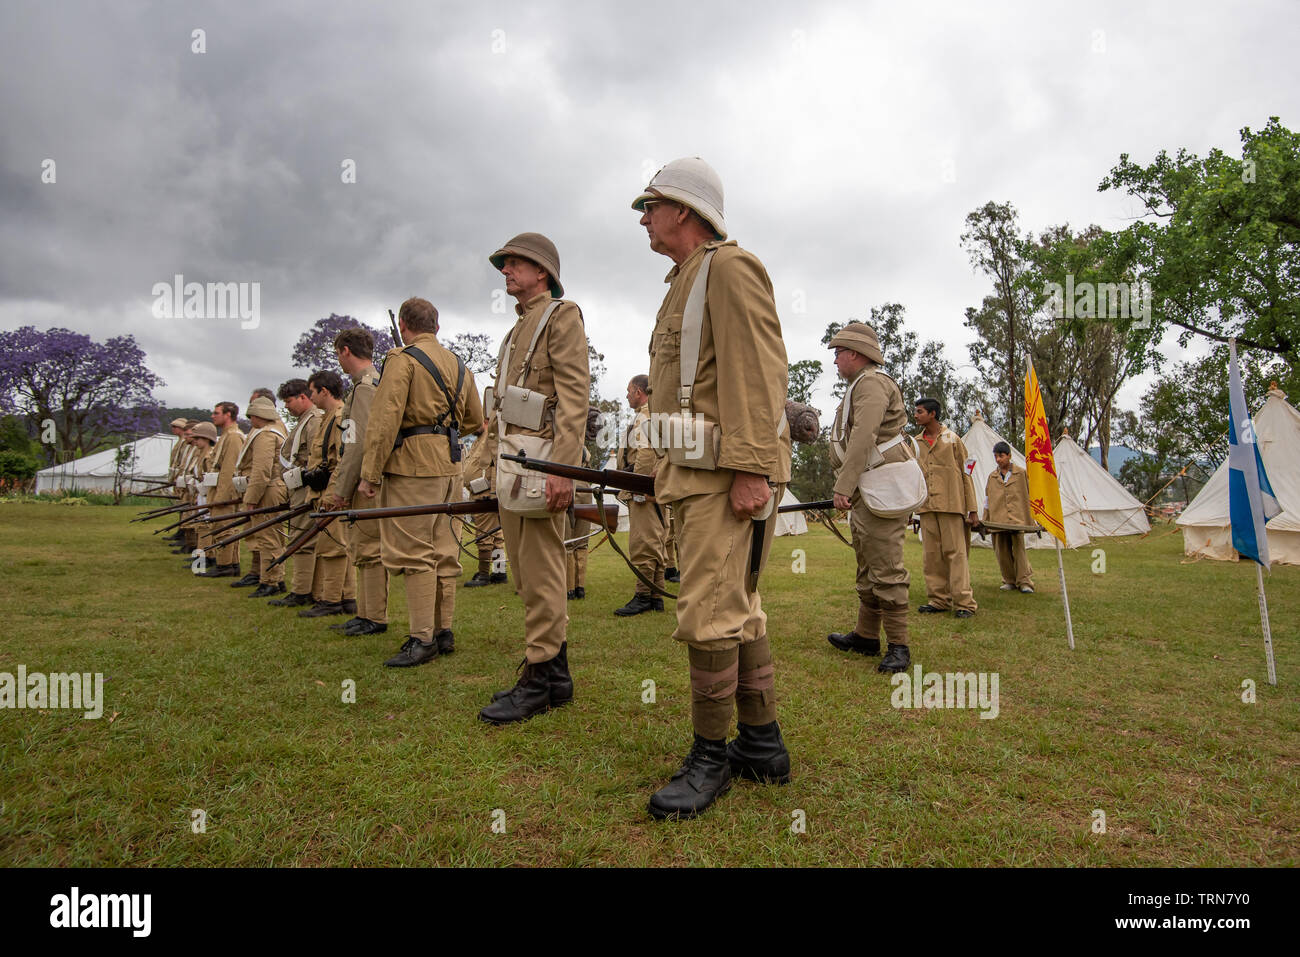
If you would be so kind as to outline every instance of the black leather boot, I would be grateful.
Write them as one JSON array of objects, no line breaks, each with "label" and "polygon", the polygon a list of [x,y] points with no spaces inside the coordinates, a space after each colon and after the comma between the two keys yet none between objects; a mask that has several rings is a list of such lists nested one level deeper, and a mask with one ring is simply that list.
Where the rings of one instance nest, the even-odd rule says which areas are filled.
[{"label": "black leather boot", "polygon": [[832,633],[828,635],[828,641],[839,650],[848,651],[870,656],[880,656],[880,638],[867,638],[859,635],[855,632],[848,633]]},{"label": "black leather boot", "polygon": [[489,573],[479,571],[475,573],[470,579],[464,583],[463,587],[472,588],[488,586],[491,583],[489,579]]},{"label": "black leather boot", "polygon": [[576,600],[584,600],[586,596],[585,586],[578,586],[573,590],[572,597]]},{"label": "black leather boot", "polygon": [[375,622],[368,619],[354,618],[342,626],[332,625],[331,629],[341,630],[346,636],[362,636],[385,633],[388,629],[387,624]]},{"label": "black leather boot", "polygon": [[885,656],[876,668],[879,673],[897,673],[905,670],[911,665],[909,645],[890,643]]},{"label": "black leather boot", "polygon": [[625,606],[614,610],[614,614],[621,617],[632,616],[654,610],[654,602],[651,596],[637,593]]},{"label": "black leather boot", "polygon": [[656,819],[684,819],[691,818],[702,812],[730,788],[732,775],[725,740],[708,740],[696,734],[692,747],[680,769],[672,777],[670,783],[653,794],[648,805],[648,812]]},{"label": "black leather boot", "polygon": [[661,612],[665,610],[664,605],[664,601],[662,597],[654,597],[652,600],[652,611]]},{"label": "black leather boot", "polygon": [[311,608],[298,612],[298,616],[304,618],[315,618],[346,614],[342,602],[323,602],[317,601]]},{"label": "black leather boot", "polygon": [[[552,667],[548,677],[551,707],[556,708],[566,705],[573,700],[573,683],[567,662],[567,641],[562,643],[561,649],[552,663]],[[495,702],[511,693],[511,689],[504,689],[494,693],[491,700]]]},{"label": "black leather boot", "polygon": [[199,575],[199,577],[211,578],[232,577],[239,577],[240,573],[240,566],[236,564],[222,565],[209,566],[207,570]]},{"label": "black leather boot", "polygon": [[774,721],[757,727],[738,722],[738,736],[726,746],[727,756],[732,772],[747,779],[767,783],[786,784],[790,779],[790,760],[781,735],[778,723]]},{"label": "black leather boot", "polygon": [[489,584],[493,585],[506,583],[508,579],[507,573],[503,572],[498,572],[496,573],[492,573],[489,577]]},{"label": "black leather boot", "polygon": [[519,680],[511,690],[478,712],[480,720],[497,725],[522,721],[550,709],[549,677],[554,659],[537,664],[527,663]]},{"label": "black leather boot", "polygon": [[284,593],[286,588],[282,582],[273,584],[267,583],[260,584],[254,591],[245,596],[248,598],[265,598]]},{"label": "black leather boot", "polygon": [[283,607],[294,607],[310,605],[314,603],[310,593],[300,593],[290,592],[283,597],[268,602],[268,606]]},{"label": "black leather boot", "polygon": [[670,567],[665,570],[665,579],[667,582],[678,583],[680,582],[679,570],[675,567]]},{"label": "black leather boot", "polygon": [[328,626],[330,630],[338,631],[347,633],[351,629],[358,626],[369,620],[358,617],[353,617],[342,623],[336,623]]},{"label": "black leather boot", "polygon": [[230,583],[230,587],[235,588],[255,586],[260,583],[260,578],[258,574],[250,572],[234,582]]},{"label": "black leather boot", "polygon": [[443,629],[434,634],[434,640],[437,646],[439,655],[445,655],[453,653],[454,649],[454,635],[451,629]]},{"label": "black leather boot", "polygon": [[385,667],[413,667],[427,662],[437,657],[439,653],[436,641],[431,641],[427,646],[414,636],[408,635],[398,654],[384,662]]}]

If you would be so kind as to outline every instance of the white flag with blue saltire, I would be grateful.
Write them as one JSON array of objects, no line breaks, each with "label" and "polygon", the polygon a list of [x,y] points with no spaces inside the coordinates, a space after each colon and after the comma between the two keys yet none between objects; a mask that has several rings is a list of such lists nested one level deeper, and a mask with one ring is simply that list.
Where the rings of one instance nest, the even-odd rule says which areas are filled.
[{"label": "white flag with blue saltire", "polygon": [[1242,557],[1250,558],[1267,569],[1270,564],[1265,522],[1283,512],[1271,488],[1258,448],[1257,438],[1245,399],[1234,340],[1230,340],[1230,369],[1229,396],[1230,402],[1229,497],[1232,544]]}]

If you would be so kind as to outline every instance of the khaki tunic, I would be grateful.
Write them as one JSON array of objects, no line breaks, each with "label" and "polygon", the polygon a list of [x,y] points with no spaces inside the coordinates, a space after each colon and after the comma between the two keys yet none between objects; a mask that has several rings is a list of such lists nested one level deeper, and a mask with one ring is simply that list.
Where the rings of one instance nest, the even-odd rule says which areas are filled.
[{"label": "khaki tunic", "polygon": [[[551,460],[577,466],[582,460],[590,386],[587,344],[581,312],[576,304],[566,301],[556,308],[539,338],[531,361],[524,367],[528,345],[552,297],[545,291],[525,304],[516,304],[517,321],[499,355],[495,392],[500,396],[524,374],[522,387],[544,394],[546,413],[540,430],[533,431],[506,424],[504,435],[523,434],[553,439]],[[516,588],[524,602],[526,657],[534,665],[554,658],[567,638],[567,555],[564,545],[566,516],[563,511],[541,519],[527,519],[501,509],[499,516]],[[508,349],[512,337],[516,347]]]},{"label": "khaki tunic", "polygon": [[668,504],[690,495],[729,491],[735,470],[762,475],[777,484],[789,483],[792,446],[784,415],[788,372],[787,359],[769,277],[760,260],[731,241],[714,241],[697,248],[681,265],[672,267],[665,280],[670,285],[657,316],[650,347],[650,412],[658,415],[679,412],[681,325],[687,297],[707,249],[718,249],[711,263],[692,411],[721,426],[721,452],[718,469],[709,471],[664,463],[656,478],[656,498]]},{"label": "khaki tunic", "polygon": [[973,482],[965,468],[968,452],[960,436],[943,425],[932,446],[922,434],[916,438],[919,455],[918,461],[926,478],[928,497],[919,512],[948,512],[965,516],[978,509]]},{"label": "khaki tunic", "polygon": [[[233,482],[236,464],[246,438],[235,422],[222,429],[208,462],[207,471],[217,471],[219,475],[217,486],[207,491],[207,500],[212,503],[238,498],[234,490]],[[234,542],[218,550],[215,560],[218,565],[235,565],[240,563],[240,542]],[[210,509],[210,516],[214,519],[238,510],[240,506],[236,504]],[[215,540],[210,533],[202,532],[199,538],[198,547],[206,552]],[[213,555],[204,555],[209,561],[214,560]]]},{"label": "khaki tunic", "polygon": [[[1011,462],[1009,479],[1004,482],[1000,470],[995,468],[986,481],[986,505],[982,518],[996,523],[1026,525],[1033,524],[1026,473],[1024,469]],[[998,562],[1003,583],[1018,587],[1025,586],[1033,587],[1032,569],[1027,556],[1023,532],[992,532],[992,543]]]},{"label": "khaki tunic", "polygon": [[[790,476],[791,446],[785,415],[788,365],[770,280],[760,260],[731,241],[704,243],[666,275],[669,286],[657,316],[650,347],[650,413],[665,414],[679,411],[681,328],[685,303],[707,249],[717,249],[710,268],[692,410],[721,426],[720,468],[710,471],[663,463],[656,476],[656,499],[673,504],[678,526],[680,584],[675,638],[702,652],[727,652],[766,636],[766,618],[758,592],[745,587],[755,524],[736,519],[729,508],[729,494],[736,470],[762,475],[777,486],[773,492],[777,503]],[[776,522],[774,515],[766,522],[761,564],[765,564]]]},{"label": "khaki tunic", "polygon": [[[901,390],[892,378],[874,366],[867,366],[853,382],[837,409],[831,451],[831,462],[836,471],[834,491],[851,499],[850,526],[857,563],[856,589],[859,599],[859,624],[854,631],[865,638],[879,637],[880,602],[890,605],[907,605],[910,578],[903,561],[904,533],[908,517],[882,518],[871,513],[861,498],[857,483],[871,456],[871,450],[902,433],[907,421]],[[911,444],[905,441],[885,451],[884,462],[904,461],[912,457]],[[892,643],[907,644],[906,632],[894,629],[889,636]],[[840,420],[844,420],[843,435],[839,434]]]},{"label": "khaki tunic", "polygon": [[[277,456],[287,430],[278,418],[269,425],[252,433],[246,438],[236,474],[248,476],[249,482],[243,496],[242,508],[247,509],[284,504],[287,500],[287,494]],[[283,563],[269,568],[273,558],[285,548],[284,525],[278,522],[248,537],[247,541],[254,558],[253,571],[259,575],[262,584],[277,584],[283,581],[285,571]],[[261,522],[265,519],[258,515],[249,521]]]}]

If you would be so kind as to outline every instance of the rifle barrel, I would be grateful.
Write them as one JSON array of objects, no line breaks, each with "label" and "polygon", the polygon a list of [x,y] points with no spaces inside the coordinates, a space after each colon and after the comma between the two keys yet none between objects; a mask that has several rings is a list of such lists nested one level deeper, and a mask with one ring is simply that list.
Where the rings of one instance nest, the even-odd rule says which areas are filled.
[{"label": "rifle barrel", "polygon": [[503,454],[501,458],[517,463],[526,468],[574,480],[630,492],[634,494],[650,496],[654,496],[654,480],[652,476],[612,469],[594,469],[578,466],[573,466],[520,455]]},{"label": "rifle barrel", "polygon": [[[313,506],[310,504],[303,504],[288,510],[285,514],[276,514],[264,521],[256,524],[230,537],[214,542],[211,548],[218,548],[226,546],[256,533],[279,522],[291,519],[308,511]],[[239,521],[248,521],[247,515]]]}]

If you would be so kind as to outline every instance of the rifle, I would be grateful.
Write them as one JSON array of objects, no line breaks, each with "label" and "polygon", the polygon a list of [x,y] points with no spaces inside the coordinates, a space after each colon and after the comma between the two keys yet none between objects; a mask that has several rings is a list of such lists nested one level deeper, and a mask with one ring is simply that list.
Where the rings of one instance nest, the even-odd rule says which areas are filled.
[{"label": "rifle", "polygon": [[[467,501],[435,503],[407,506],[400,506],[311,513],[311,518],[337,517],[351,523],[358,521],[405,517],[419,515],[458,515],[496,512],[500,506],[495,496]],[[602,509],[605,521],[616,524],[618,519],[618,505],[600,506],[592,504],[575,504],[571,506],[576,520],[602,523]]]},{"label": "rifle", "polygon": [[399,348],[404,346],[394,313],[390,308],[388,311],[394,345]]},{"label": "rifle", "polygon": [[[259,515],[268,514],[277,511],[282,511],[291,507],[288,503],[266,506],[203,519],[204,522],[220,522],[224,523],[230,520],[240,520]],[[213,533],[220,531],[214,528]]]},{"label": "rifle", "polygon": [[501,458],[518,463],[524,467],[545,473],[584,482],[591,486],[602,486],[630,492],[636,495],[654,496],[654,480],[652,476],[612,469],[594,469],[578,466],[571,466],[540,459],[531,459],[522,454],[517,455],[503,454]]},{"label": "rifle", "polygon": [[793,503],[789,505],[783,505],[778,507],[778,512],[785,513],[799,511],[826,511],[834,509],[834,505],[833,500],[821,500],[812,502]]},{"label": "rifle", "polygon": [[[279,522],[289,520],[308,511],[313,506],[309,503],[305,503],[288,510],[285,514],[277,514],[266,520],[250,527],[234,535],[215,542],[211,548],[221,548],[250,536]],[[239,521],[248,521],[247,516]]]},{"label": "rifle", "polygon": [[310,540],[322,532],[343,513],[329,513],[313,513],[311,517],[322,516],[312,526],[301,533],[287,545],[285,551],[276,557],[266,568],[266,571],[282,563],[299,550]]},{"label": "rifle", "polygon": [[199,504],[173,506],[153,511],[131,520],[132,523],[143,521],[169,514],[193,511],[200,509],[213,508],[241,504],[242,499],[232,499],[227,501]]},{"label": "rifle", "polygon": [[158,534],[169,531],[172,529],[177,528],[186,522],[185,518],[184,518],[168,526],[155,530],[153,534],[157,535]]}]

